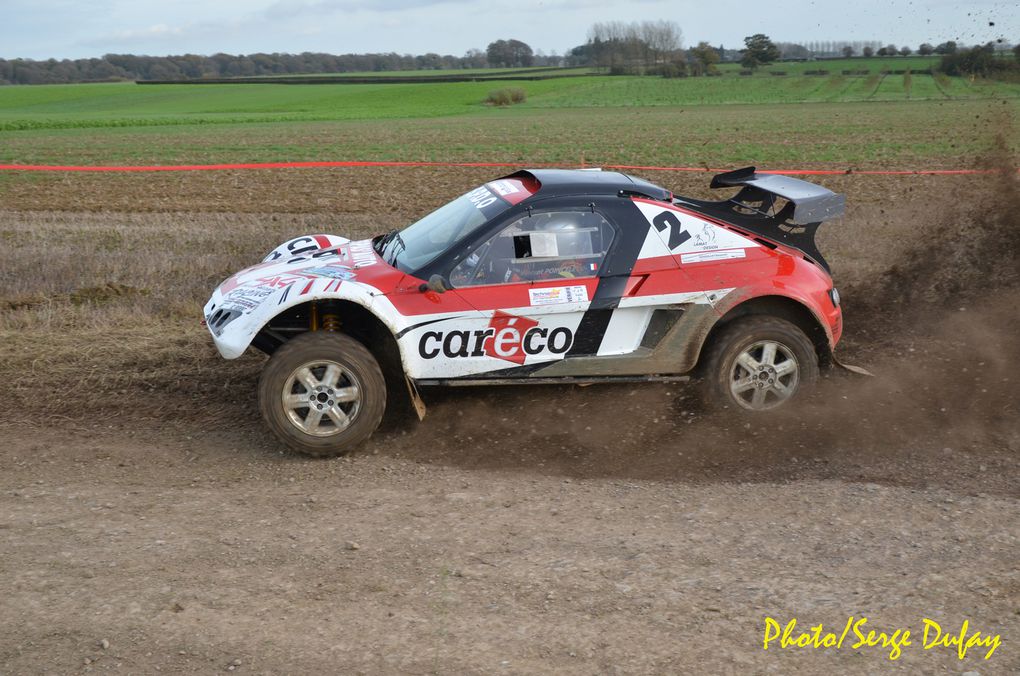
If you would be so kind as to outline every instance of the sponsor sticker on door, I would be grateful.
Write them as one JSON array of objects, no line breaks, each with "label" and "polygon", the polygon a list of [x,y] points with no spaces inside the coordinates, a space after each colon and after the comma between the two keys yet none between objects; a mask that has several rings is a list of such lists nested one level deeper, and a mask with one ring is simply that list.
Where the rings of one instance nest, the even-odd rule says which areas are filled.
[{"label": "sponsor sticker on door", "polygon": [[745,249],[724,249],[726,250],[704,251],[681,254],[681,263],[685,264],[716,261],[730,259],[741,259],[746,257]]},{"label": "sponsor sticker on door", "polygon": [[530,305],[536,306],[585,302],[589,300],[586,286],[582,285],[559,287],[537,288],[529,289]]}]

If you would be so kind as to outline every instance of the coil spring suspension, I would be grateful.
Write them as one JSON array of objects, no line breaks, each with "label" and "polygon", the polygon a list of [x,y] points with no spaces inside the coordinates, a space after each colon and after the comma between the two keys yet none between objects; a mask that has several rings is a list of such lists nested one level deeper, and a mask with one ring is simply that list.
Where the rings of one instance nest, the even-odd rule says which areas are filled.
[{"label": "coil spring suspension", "polygon": [[318,303],[312,300],[310,309],[309,322],[311,331],[317,331],[321,330],[329,332],[336,332],[340,330],[341,324],[339,316],[333,313],[329,313],[320,315]]},{"label": "coil spring suspension", "polygon": [[341,325],[339,316],[335,314],[324,314],[322,317],[321,329],[328,332],[335,332],[339,331]]}]

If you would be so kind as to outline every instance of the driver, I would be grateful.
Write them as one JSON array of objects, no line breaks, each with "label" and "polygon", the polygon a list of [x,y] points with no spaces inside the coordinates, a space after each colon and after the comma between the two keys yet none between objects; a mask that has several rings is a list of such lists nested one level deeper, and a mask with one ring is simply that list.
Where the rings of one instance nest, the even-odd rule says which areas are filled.
[{"label": "driver", "polygon": [[598,229],[583,226],[585,213],[571,212],[545,213],[522,219],[492,238],[461,262],[452,275],[453,285],[480,285],[577,278],[596,275],[598,267],[593,245],[593,235]]}]

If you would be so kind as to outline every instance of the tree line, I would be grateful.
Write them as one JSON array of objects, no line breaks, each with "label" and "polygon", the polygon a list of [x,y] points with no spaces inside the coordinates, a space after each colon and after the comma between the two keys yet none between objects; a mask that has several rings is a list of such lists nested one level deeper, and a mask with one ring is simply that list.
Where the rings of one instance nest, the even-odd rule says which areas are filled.
[{"label": "tree line", "polygon": [[[99,58],[55,60],[0,59],[0,84],[42,84],[121,80],[172,80],[312,74],[548,66],[582,66],[595,68],[610,74],[660,75],[667,77],[705,76],[718,74],[718,63],[738,61],[750,70],[780,60],[805,60],[815,58],[906,56],[915,52],[914,48],[875,41],[817,41],[802,43],[773,42],[768,36],[760,33],[746,37],[741,49],[729,49],[703,41],[684,49],[681,26],[669,21],[613,22],[596,23],[589,29],[586,42],[569,50],[564,56],[535,52],[528,44],[516,39],[500,39],[489,44],[485,50],[471,49],[461,56],[430,53],[419,55],[388,53],[367,54],[277,53],[152,56],[109,54]],[[952,75],[967,73],[988,76],[1015,71],[1016,62],[1020,60],[1020,46],[1012,49],[1017,59],[1002,59],[1003,45],[989,44],[966,48],[951,40],[938,45],[920,44],[915,53],[942,56],[938,69]]]},{"label": "tree line", "polygon": [[499,40],[489,45],[487,52],[472,48],[461,57],[431,53],[420,55],[385,53],[371,54],[284,53],[237,55],[220,53],[209,56],[190,54],[154,57],[128,54],[108,54],[99,58],[55,60],[0,59],[0,84],[48,84],[121,80],[184,80],[188,79],[334,73],[464,69],[469,68],[545,66],[561,66],[562,58],[536,53],[525,43],[515,40]]}]

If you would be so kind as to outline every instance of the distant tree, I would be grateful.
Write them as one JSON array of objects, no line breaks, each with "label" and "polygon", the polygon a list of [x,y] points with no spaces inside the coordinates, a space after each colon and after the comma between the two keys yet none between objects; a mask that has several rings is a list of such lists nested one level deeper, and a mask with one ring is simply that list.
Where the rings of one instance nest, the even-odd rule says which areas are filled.
[{"label": "distant tree", "polygon": [[768,36],[760,33],[750,36],[744,38],[745,48],[742,52],[741,64],[746,68],[754,69],[761,65],[772,63],[780,57],[780,51]]},{"label": "distant tree", "polygon": [[1003,59],[997,57],[994,43],[987,43],[986,45],[960,50],[942,55],[939,66],[939,70],[949,75],[964,75],[986,77],[994,77],[1000,75],[1014,77],[1016,73],[1020,72],[1020,62]]},{"label": "distant tree", "polygon": [[900,48],[899,53],[902,56],[908,56],[912,53],[912,49],[908,46],[904,46]]},{"label": "distant tree", "polygon": [[525,43],[517,40],[512,39],[508,41],[510,48],[510,53],[514,64],[523,67],[529,67],[533,65],[533,51],[531,47]]},{"label": "distant tree", "polygon": [[473,48],[468,50],[462,58],[461,60],[463,68],[483,68],[486,66],[487,62],[486,54],[480,50],[475,48]]},{"label": "distant tree", "polygon": [[533,64],[533,51],[527,44],[515,39],[509,40],[498,40],[488,45],[486,52],[487,59],[490,66],[499,67],[527,67]]},{"label": "distant tree", "polygon": [[862,52],[863,56],[867,58],[871,58],[875,52],[874,48],[870,46],[865,46]]},{"label": "distant tree", "polygon": [[918,54],[924,56],[928,56],[934,53],[935,47],[929,43],[922,43],[918,48]]},{"label": "distant tree", "polygon": [[845,58],[850,58],[854,56],[855,51],[853,47],[849,45],[842,47],[842,53]]},{"label": "distant tree", "polygon": [[1012,50],[1014,55],[1014,57],[1019,63],[1020,61],[1020,44],[1014,46]]},{"label": "distant tree", "polygon": [[417,68],[424,70],[433,70],[441,68],[442,64],[442,58],[439,54],[433,53],[426,53],[426,54],[415,57]]},{"label": "distant tree", "polygon": [[893,44],[890,44],[885,47],[887,56],[896,56],[898,53],[898,47]]},{"label": "distant tree", "polygon": [[[682,70],[686,69],[681,51],[682,43],[682,30],[674,22],[662,21],[625,22],[613,21],[593,24],[589,30],[585,53],[596,67],[607,69],[611,74],[633,73],[662,74],[666,68],[672,74],[676,74],[679,63]],[[576,47],[571,55],[581,55]]]},{"label": "distant tree", "polygon": [[877,56],[883,57],[889,55],[888,50],[886,47],[882,47],[877,50]]},{"label": "distant tree", "polygon": [[942,43],[935,47],[934,52],[941,55],[950,54],[956,53],[958,48],[956,41],[948,41]]},{"label": "distant tree", "polygon": [[693,75],[705,75],[717,71],[715,64],[719,63],[721,54],[706,41],[700,41],[697,46],[691,48],[690,53],[692,63],[691,70]]},{"label": "distant tree", "polygon": [[567,51],[564,58],[566,66],[592,66],[597,65],[595,61],[594,51],[590,42],[585,44],[577,46]]},{"label": "distant tree", "polygon": [[678,59],[678,53],[682,46],[682,30],[676,23],[662,20],[656,21],[642,21],[638,27],[639,40],[647,46],[645,58],[646,68],[652,69],[657,66],[668,63],[673,64],[683,61],[682,57]]},{"label": "distant tree", "polygon": [[180,79],[181,73],[174,63],[166,59],[158,59],[149,65],[145,72],[146,79],[159,80],[171,80]]},{"label": "distant tree", "polygon": [[502,67],[507,65],[510,60],[509,52],[509,48],[507,40],[500,39],[489,44],[486,49],[487,64],[491,67]]}]

